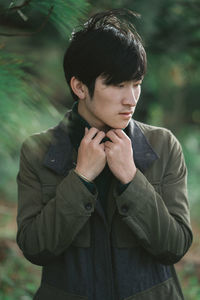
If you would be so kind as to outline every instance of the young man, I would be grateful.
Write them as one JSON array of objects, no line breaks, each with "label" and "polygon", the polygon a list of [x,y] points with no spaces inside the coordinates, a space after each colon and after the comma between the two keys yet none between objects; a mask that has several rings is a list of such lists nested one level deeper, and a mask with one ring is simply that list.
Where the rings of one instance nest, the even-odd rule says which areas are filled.
[{"label": "young man", "polygon": [[19,197],[17,241],[26,258],[35,264],[43,266],[41,285],[34,298],[38,300],[130,300],[134,299],[147,300],[179,300],[183,298],[173,265],[181,259],[191,245],[192,235],[190,226],[186,184],[186,169],[180,144],[170,131],[140,123],[132,119],[133,114],[141,92],[141,85],[146,69],[146,55],[139,36],[130,22],[131,12],[124,10],[114,10],[94,15],[79,31],[73,34],[64,58],[64,67],[65,75],[75,101],[72,109],[58,126],[28,138],[22,146],[20,169],[18,176]]}]

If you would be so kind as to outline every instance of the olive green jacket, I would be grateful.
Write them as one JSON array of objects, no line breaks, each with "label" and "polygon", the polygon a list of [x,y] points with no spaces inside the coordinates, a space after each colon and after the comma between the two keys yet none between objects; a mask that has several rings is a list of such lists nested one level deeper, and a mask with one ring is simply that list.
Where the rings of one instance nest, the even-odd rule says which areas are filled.
[{"label": "olive green jacket", "polygon": [[174,269],[173,264],[179,261],[190,247],[192,240],[187,196],[186,179],[187,175],[186,168],[180,144],[171,132],[165,129],[151,126],[131,120],[128,126],[128,135],[132,142],[133,154],[137,169],[136,176],[120,195],[117,188],[119,183],[114,176],[110,187],[105,216],[99,200],[97,191],[92,193],[73,170],[76,163],[77,154],[73,148],[67,133],[67,121],[70,116],[70,112],[57,127],[33,136],[27,139],[22,146],[18,184],[19,195],[17,220],[18,224],[17,241],[26,258],[35,264],[43,266],[43,272],[41,285],[33,299],[42,300],[153,300],[157,299],[168,300],[181,300],[183,296]]}]

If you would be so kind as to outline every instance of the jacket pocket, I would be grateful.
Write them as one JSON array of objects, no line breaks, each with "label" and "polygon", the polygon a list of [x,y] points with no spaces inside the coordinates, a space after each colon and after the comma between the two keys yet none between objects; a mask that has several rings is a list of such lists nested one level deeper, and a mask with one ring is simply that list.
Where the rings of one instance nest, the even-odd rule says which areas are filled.
[{"label": "jacket pocket", "polygon": [[182,294],[180,294],[172,277],[162,283],[155,286],[143,292],[141,292],[133,296],[127,297],[129,298],[125,298],[122,300],[154,300],[158,299],[167,300],[183,300]]},{"label": "jacket pocket", "polygon": [[[114,247],[119,248],[131,248],[140,247],[140,244],[137,237],[134,233],[123,220],[123,218],[116,210],[116,212],[113,219],[112,230],[112,243]],[[161,195],[161,186],[160,182],[154,182],[156,183],[151,183],[155,190],[155,191]]]},{"label": "jacket pocket", "polygon": [[42,284],[35,295],[33,299],[34,300],[72,300],[86,300],[89,298],[87,297],[73,294],[65,292],[59,289],[53,287],[46,284]]}]

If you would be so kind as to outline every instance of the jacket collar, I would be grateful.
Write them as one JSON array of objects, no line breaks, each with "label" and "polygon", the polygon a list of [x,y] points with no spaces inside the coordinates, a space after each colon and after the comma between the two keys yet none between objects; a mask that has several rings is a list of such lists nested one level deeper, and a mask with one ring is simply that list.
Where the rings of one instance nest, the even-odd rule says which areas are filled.
[{"label": "jacket collar", "polygon": [[153,149],[147,140],[144,134],[135,121],[132,119],[129,124],[127,129],[127,133],[132,143],[133,155],[136,167],[142,172],[149,168],[152,163],[159,158],[159,157]]},{"label": "jacket collar", "polygon": [[[65,116],[63,121],[54,129],[54,139],[47,152],[44,159],[44,165],[55,172],[60,175],[66,175],[70,169],[72,169],[74,164],[73,153],[73,147],[67,132],[67,119],[69,118],[70,112]],[[137,168],[142,172],[149,168],[152,163],[159,158],[150,145],[142,131],[134,120],[131,120],[127,128],[127,132],[130,139],[131,139],[133,151],[134,160]]]},{"label": "jacket collar", "polygon": [[60,175],[66,175],[71,168],[72,170],[74,162],[73,157],[73,147],[68,134],[67,131],[67,125],[68,115],[71,112],[67,113],[63,121],[59,123],[57,127],[56,126],[53,132],[53,140],[49,147],[47,152],[44,158],[43,165]]}]

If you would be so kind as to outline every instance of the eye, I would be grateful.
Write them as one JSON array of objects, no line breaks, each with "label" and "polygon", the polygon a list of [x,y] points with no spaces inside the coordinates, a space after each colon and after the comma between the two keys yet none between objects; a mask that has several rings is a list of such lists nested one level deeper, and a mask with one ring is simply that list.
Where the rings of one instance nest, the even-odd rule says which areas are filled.
[{"label": "eye", "polygon": [[138,82],[134,82],[133,86],[136,87],[137,87],[141,86],[142,82],[142,81]]},{"label": "eye", "polygon": [[119,83],[121,84],[116,84],[117,87],[122,88],[124,87],[124,83]]}]

